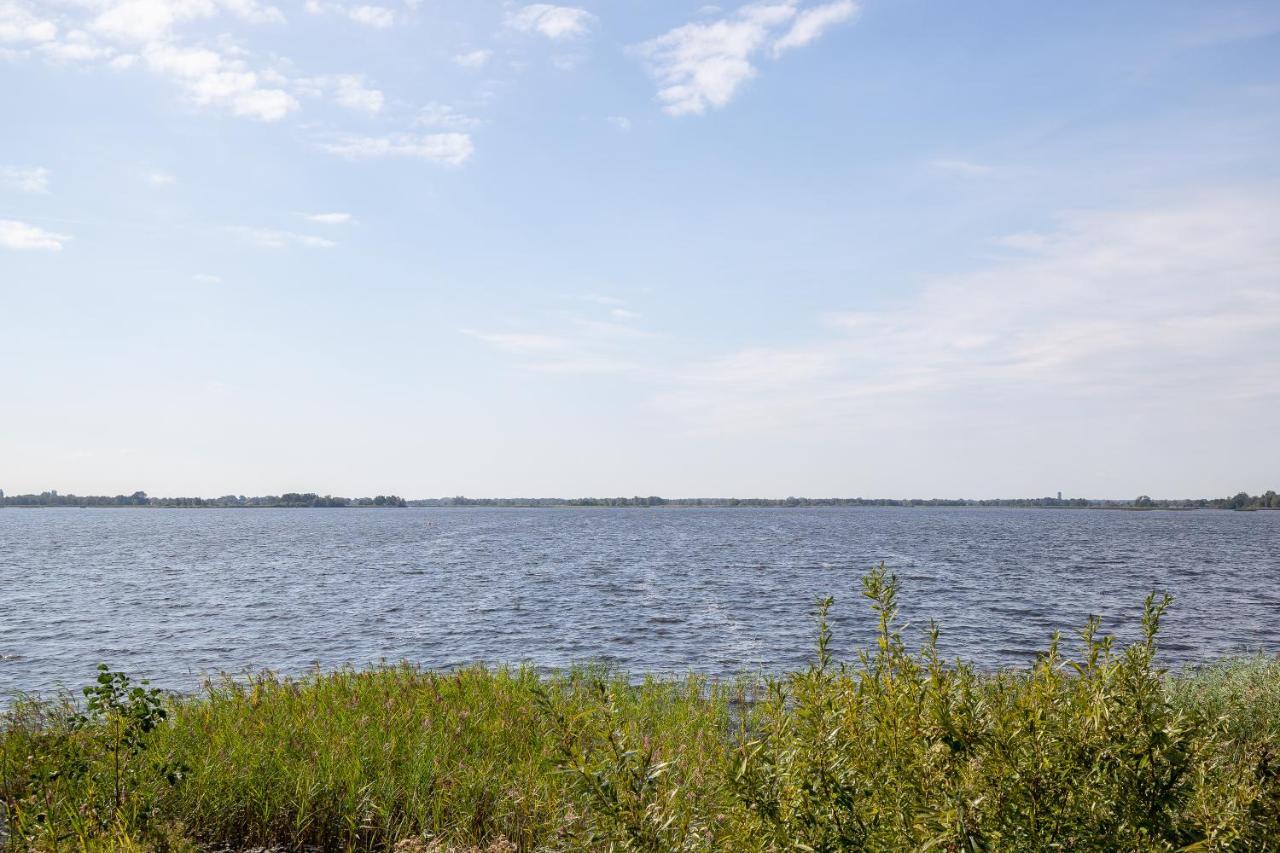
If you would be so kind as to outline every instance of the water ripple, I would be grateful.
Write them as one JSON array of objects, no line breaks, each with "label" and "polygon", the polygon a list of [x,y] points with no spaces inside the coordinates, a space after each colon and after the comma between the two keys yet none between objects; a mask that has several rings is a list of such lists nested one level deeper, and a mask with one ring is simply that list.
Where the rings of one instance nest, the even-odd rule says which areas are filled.
[{"label": "water ripple", "polygon": [[173,688],[194,687],[200,674],[265,667],[287,673],[404,658],[434,668],[484,660],[558,667],[589,659],[608,661],[633,672],[774,670],[802,665],[812,652],[814,598],[830,594],[839,600],[832,617],[836,651],[850,656],[869,640],[873,623],[857,592],[859,575],[882,559],[902,577],[904,612],[913,638],[934,618],[942,627],[942,652],[990,667],[1026,663],[1057,629],[1070,638],[1090,613],[1130,637],[1146,591],[1166,589],[1179,599],[1168,619],[1163,655],[1170,665],[1278,644],[1280,513],[825,508],[809,509],[522,510],[518,509],[304,510],[7,509],[0,511],[0,694],[85,684],[100,660]]}]

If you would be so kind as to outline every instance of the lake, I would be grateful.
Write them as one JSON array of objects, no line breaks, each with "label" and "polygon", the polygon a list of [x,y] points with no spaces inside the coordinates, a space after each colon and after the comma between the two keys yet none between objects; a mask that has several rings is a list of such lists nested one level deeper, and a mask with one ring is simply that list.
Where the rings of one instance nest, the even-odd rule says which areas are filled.
[{"label": "lake", "polygon": [[0,508],[0,694],[77,686],[91,680],[98,661],[173,689],[195,688],[202,674],[264,667],[284,672],[406,659],[433,668],[473,662],[527,662],[543,668],[601,659],[633,673],[698,671],[717,675],[803,666],[812,656],[814,598],[833,594],[836,653],[853,654],[870,636],[873,619],[857,592],[860,575],[882,560],[901,577],[904,616],[913,640],[930,617],[941,625],[943,650],[989,668],[1027,663],[1056,630],[1073,633],[1092,612],[1130,637],[1146,591],[1164,589],[1178,597],[1164,631],[1163,660],[1172,666],[1280,644],[1280,512],[851,508],[793,509],[577,509],[213,510]]}]

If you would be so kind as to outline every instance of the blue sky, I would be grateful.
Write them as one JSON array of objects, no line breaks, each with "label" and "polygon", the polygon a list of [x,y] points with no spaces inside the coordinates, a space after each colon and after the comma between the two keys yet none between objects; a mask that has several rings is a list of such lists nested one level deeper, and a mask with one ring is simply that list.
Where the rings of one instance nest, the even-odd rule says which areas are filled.
[{"label": "blue sky", "polygon": [[440,0],[0,0],[0,488],[208,495],[309,490],[338,494],[994,496],[1064,494],[1103,497],[1211,495],[1276,487],[1280,474],[1280,208],[1280,8],[1273,3],[974,3],[789,0],[717,5],[669,0],[562,5]]}]

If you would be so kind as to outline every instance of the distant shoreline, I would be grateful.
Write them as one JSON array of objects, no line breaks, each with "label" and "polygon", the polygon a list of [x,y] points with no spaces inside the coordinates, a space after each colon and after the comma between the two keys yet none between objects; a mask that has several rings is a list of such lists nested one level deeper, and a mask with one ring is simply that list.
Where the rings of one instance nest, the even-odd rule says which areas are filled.
[{"label": "distant shoreline", "polygon": [[1254,497],[1242,492],[1231,498],[1140,498],[1136,501],[1096,500],[1089,498],[993,498],[989,500],[967,500],[963,498],[797,498],[663,498],[657,497],[607,498],[428,498],[410,501],[398,497],[346,498],[300,494],[280,497],[156,498],[139,493],[134,496],[99,497],[52,493],[6,497],[0,491],[0,508],[35,510],[42,508],[105,508],[109,510],[312,510],[397,510],[404,507],[419,510],[455,510],[459,508],[493,508],[499,510],[588,510],[595,507],[616,510],[658,510],[715,510],[719,508],[759,510],[801,510],[817,508],[899,508],[912,511],[921,508],[954,508],[958,510],[1114,510],[1135,512],[1209,510],[1243,511],[1280,510],[1280,498],[1274,491]]}]

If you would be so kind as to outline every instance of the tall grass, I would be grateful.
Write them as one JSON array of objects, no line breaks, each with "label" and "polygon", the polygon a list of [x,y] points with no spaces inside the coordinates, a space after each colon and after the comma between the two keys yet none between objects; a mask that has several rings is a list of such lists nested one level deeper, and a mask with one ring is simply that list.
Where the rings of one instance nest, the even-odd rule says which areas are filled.
[{"label": "tall grass", "polygon": [[834,661],[829,651],[828,600],[820,602],[817,651],[811,667],[779,678],[720,683],[700,678],[632,683],[616,673],[587,667],[544,678],[527,669],[468,669],[442,674],[404,666],[286,678],[271,675],[209,683],[200,694],[167,698],[161,716],[149,705],[132,706],[124,689],[94,712],[69,699],[14,702],[0,728],[0,796],[12,850],[167,850],[278,845],[289,849],[433,851],[458,850],[1103,850],[1280,849],[1280,663],[1260,658],[1170,675],[1157,666],[1158,625],[1168,600],[1148,598],[1139,641],[1120,649],[1090,620],[1071,649],[1058,638],[1026,669],[986,674],[939,658],[934,631],[913,651],[896,628],[897,583],[883,568],[868,574],[862,590],[878,623],[877,642],[850,661]]}]

